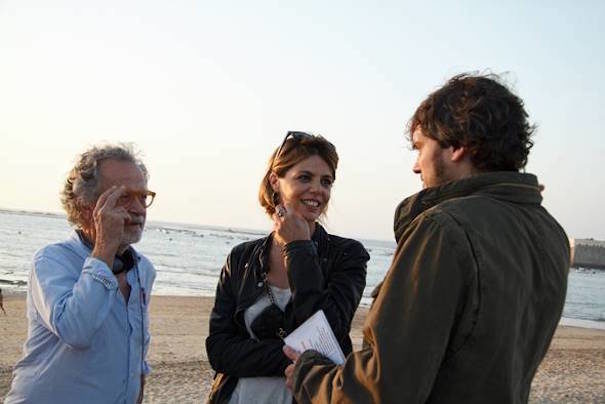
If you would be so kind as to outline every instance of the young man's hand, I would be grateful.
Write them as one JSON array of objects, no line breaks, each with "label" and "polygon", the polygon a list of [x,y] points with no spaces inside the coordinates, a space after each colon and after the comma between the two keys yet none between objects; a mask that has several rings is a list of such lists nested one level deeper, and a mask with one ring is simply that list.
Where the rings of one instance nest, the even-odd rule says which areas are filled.
[{"label": "young man's hand", "polygon": [[286,386],[291,392],[293,387],[293,374],[296,363],[300,355],[297,351],[286,345],[284,345],[283,350],[284,354],[291,360],[294,362],[285,369],[284,373],[286,380]]}]

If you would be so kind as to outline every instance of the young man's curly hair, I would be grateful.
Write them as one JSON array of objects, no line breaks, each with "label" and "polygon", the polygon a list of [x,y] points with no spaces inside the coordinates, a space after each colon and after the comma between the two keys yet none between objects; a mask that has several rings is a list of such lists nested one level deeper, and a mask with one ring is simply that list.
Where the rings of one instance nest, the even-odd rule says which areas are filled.
[{"label": "young man's curly hair", "polygon": [[425,136],[435,139],[443,147],[464,147],[469,151],[472,163],[478,171],[518,171],[526,166],[530,148],[534,145],[531,139],[536,127],[530,124],[522,100],[501,83],[498,75],[473,75],[466,73],[452,77],[445,85],[428,96],[417,109],[408,125],[410,140],[416,129],[420,128]]}]

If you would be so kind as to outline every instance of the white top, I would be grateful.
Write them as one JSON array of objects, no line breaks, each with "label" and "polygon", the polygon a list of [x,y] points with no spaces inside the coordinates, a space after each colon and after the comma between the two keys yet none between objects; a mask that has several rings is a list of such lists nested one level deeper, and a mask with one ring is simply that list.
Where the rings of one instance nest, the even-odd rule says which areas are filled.
[{"label": "white top", "polygon": [[[240,378],[230,398],[229,404],[281,403],[284,404],[291,404],[292,400],[292,395],[285,385],[285,377],[249,377],[247,378]],[[254,304],[246,309],[244,313],[244,319],[246,328],[251,338],[257,339],[251,330],[250,325],[255,318],[267,307],[272,303],[265,292]],[[272,291],[274,296],[276,305],[283,311],[289,301],[291,296],[291,292],[289,288],[283,289],[270,285]]]}]

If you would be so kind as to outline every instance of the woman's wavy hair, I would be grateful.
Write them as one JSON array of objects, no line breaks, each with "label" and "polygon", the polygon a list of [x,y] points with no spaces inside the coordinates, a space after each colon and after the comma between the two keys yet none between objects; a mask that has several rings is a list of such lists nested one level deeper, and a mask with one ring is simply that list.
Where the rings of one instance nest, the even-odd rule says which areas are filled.
[{"label": "woman's wavy hair", "polygon": [[496,74],[476,75],[465,73],[453,77],[445,85],[428,96],[417,109],[408,124],[408,133],[411,142],[413,134],[419,127],[424,135],[434,139],[443,147],[465,147],[470,153],[471,161],[476,169],[483,171],[518,171],[526,166],[530,149],[533,145],[531,137],[537,127],[528,123],[528,116],[522,100],[501,83],[501,79]]},{"label": "woman's wavy hair", "polygon": [[336,172],[339,158],[334,145],[323,137],[319,135],[310,135],[298,139],[292,138],[288,138],[281,148],[278,148],[271,154],[266,172],[261,182],[259,192],[259,202],[269,216],[272,216],[275,212],[275,202],[274,193],[269,180],[271,172],[275,172],[278,177],[283,178],[287,171],[295,165],[309,157],[317,155],[325,161],[331,170],[333,178],[336,179]]},{"label": "woman's wavy hair", "polygon": [[94,146],[83,153],[78,157],[75,165],[70,171],[65,181],[63,189],[61,192],[61,202],[66,213],[68,221],[73,225],[79,228],[84,227],[87,223],[88,218],[86,213],[94,204],[99,196],[98,192],[99,176],[99,162],[110,159],[114,160],[130,162],[134,164],[140,168],[147,182],[148,178],[148,172],[145,166],[138,156],[138,153],[134,151],[134,145],[122,143],[117,145],[109,145]]}]

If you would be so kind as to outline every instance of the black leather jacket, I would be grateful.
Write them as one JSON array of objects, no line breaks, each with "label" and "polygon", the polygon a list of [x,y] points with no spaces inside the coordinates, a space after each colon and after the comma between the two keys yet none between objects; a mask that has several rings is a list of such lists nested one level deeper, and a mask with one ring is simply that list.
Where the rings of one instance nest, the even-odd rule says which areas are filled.
[{"label": "black leather jacket", "polygon": [[[262,276],[266,269],[272,235],[257,240],[243,243],[233,248],[222,270],[216,292],[215,304],[210,317],[209,334],[206,340],[207,355],[211,365],[217,373],[208,402],[227,402],[236,385],[238,377],[281,376],[290,362],[282,351],[283,343],[280,339],[255,340],[249,337],[244,321],[244,311],[253,304],[265,291]],[[289,333],[319,309],[323,310],[345,355],[351,352],[352,346],[349,334],[352,319],[361,298],[365,286],[366,266],[369,256],[362,244],[354,240],[328,234],[320,225],[316,223],[316,229],[311,240],[301,240],[288,243],[284,248],[289,281],[292,297],[285,310],[285,331]]]}]

